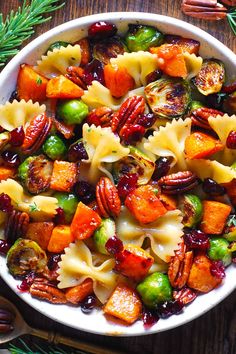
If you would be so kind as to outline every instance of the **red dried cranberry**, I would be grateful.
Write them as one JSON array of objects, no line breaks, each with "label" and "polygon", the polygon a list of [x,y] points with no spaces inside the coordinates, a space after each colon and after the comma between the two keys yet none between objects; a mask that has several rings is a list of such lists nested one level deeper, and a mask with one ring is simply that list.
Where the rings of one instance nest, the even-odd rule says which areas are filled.
[{"label": "red dried cranberry", "polygon": [[137,123],[138,124],[142,126],[147,129],[148,128],[150,128],[155,122],[157,118],[153,113],[146,113],[148,114],[144,114],[138,118]]},{"label": "red dried cranberry", "polygon": [[10,139],[9,143],[13,146],[21,146],[23,143],[25,135],[24,131],[23,126],[21,126],[16,128],[10,132]]},{"label": "red dried cranberry", "polygon": [[1,193],[0,196],[0,211],[2,211],[8,213],[12,212],[13,208],[12,204],[11,203],[11,199],[7,194],[3,193]]},{"label": "red dried cranberry", "polygon": [[36,276],[36,275],[33,271],[29,273],[24,277],[24,278],[20,285],[17,286],[17,287],[20,291],[24,292],[28,291],[30,287],[33,283],[34,280]]},{"label": "red dried cranberry", "polygon": [[74,187],[74,191],[77,196],[79,199],[81,201],[86,204],[88,204],[94,200],[95,198],[95,189],[92,185],[85,181],[80,181],[76,183]]},{"label": "red dried cranberry", "polygon": [[85,298],[85,299],[81,304],[81,309],[83,313],[87,314],[91,312],[94,308],[96,305],[96,299],[94,295],[90,295]]},{"label": "red dried cranberry", "polygon": [[157,80],[161,78],[163,74],[163,72],[161,70],[157,69],[147,75],[146,78],[146,80],[147,84],[148,84]]},{"label": "red dried cranberry", "polygon": [[105,245],[105,247],[108,252],[109,253],[115,256],[116,255],[123,251],[123,244],[121,240],[115,236],[111,236],[113,237],[109,238]]},{"label": "red dried cranberry", "polygon": [[159,318],[159,317],[156,311],[145,308],[142,313],[142,318],[145,330],[150,328],[158,322]]},{"label": "red dried cranberry", "polygon": [[6,255],[11,246],[8,242],[4,240],[0,240],[0,254],[5,255]]},{"label": "red dried cranberry", "polygon": [[142,139],[145,133],[145,128],[142,126],[138,124],[130,125],[132,124],[128,125],[127,125],[122,135],[122,137],[125,143],[129,145],[130,144],[134,144]]},{"label": "red dried cranberry", "polygon": [[117,28],[114,24],[103,21],[99,21],[91,25],[88,30],[88,36],[92,39],[102,39],[107,38],[113,36],[117,33]]},{"label": "red dried cranberry", "polygon": [[232,93],[236,91],[236,81],[230,84],[226,85],[223,86],[221,91],[225,93],[231,94]]},{"label": "red dried cranberry", "polygon": [[56,210],[56,215],[54,216],[54,220],[53,220],[55,223],[56,224],[62,225],[66,223],[65,218],[65,213],[63,209],[64,208],[58,207]]},{"label": "red dried cranberry", "polygon": [[154,172],[152,176],[152,179],[156,181],[160,179],[160,178],[164,176],[168,173],[170,169],[171,163],[170,159],[169,159],[166,157],[160,157],[160,158],[156,160],[155,164],[155,168]]},{"label": "red dried cranberry", "polygon": [[50,271],[54,271],[57,270],[58,266],[58,264],[61,260],[61,254],[53,254],[49,257],[48,262],[48,268]]},{"label": "red dried cranberry", "polygon": [[227,148],[232,149],[236,149],[236,131],[232,130],[229,134],[227,138],[226,143]]},{"label": "red dried cranberry", "polygon": [[94,60],[87,64],[84,68],[83,78],[84,82],[88,85],[91,85],[94,80],[98,81],[102,84],[105,85],[104,74],[103,65],[99,60],[95,59]]},{"label": "red dried cranberry", "polygon": [[177,300],[172,301],[164,302],[163,304],[159,305],[157,311],[159,316],[164,319],[165,318],[169,317],[172,315],[181,313],[184,306],[183,303]]},{"label": "red dried cranberry", "polygon": [[204,180],[202,186],[203,191],[208,194],[212,196],[219,196],[225,194],[226,191],[224,187],[220,185],[215,181],[213,179],[207,178],[205,179]]},{"label": "red dried cranberry", "polygon": [[68,160],[71,162],[75,162],[83,160],[87,160],[88,159],[88,155],[85,148],[83,142],[81,141],[77,141],[79,142],[76,142],[69,147],[68,154]]},{"label": "red dried cranberry", "polygon": [[211,263],[210,271],[212,275],[220,279],[223,279],[225,276],[225,268],[222,261],[211,261],[212,265]]},{"label": "red dried cranberry", "polygon": [[204,233],[199,230],[190,230],[184,233],[184,241],[187,247],[189,248],[196,249],[200,249],[204,250],[209,248],[210,246],[210,244],[209,237]]},{"label": "red dried cranberry", "polygon": [[20,164],[21,163],[20,160],[19,155],[11,151],[5,150],[7,151],[2,152],[2,154],[1,155],[4,162],[8,167],[17,168]]},{"label": "red dried cranberry", "polygon": [[138,174],[129,174],[122,176],[118,183],[117,187],[118,193],[120,198],[125,199],[129,193],[133,191],[136,188],[138,179]]}]

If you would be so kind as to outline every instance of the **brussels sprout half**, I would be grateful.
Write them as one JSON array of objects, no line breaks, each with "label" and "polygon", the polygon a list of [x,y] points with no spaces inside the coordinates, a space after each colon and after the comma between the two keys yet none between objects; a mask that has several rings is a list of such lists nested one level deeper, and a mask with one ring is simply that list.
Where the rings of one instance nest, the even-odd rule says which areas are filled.
[{"label": "brussels sprout half", "polygon": [[62,159],[65,154],[67,150],[66,146],[62,139],[58,136],[56,135],[52,135],[47,138],[42,147],[42,148],[44,152],[50,159],[54,160],[58,160]]},{"label": "brussels sprout half", "polygon": [[58,192],[53,195],[58,201],[58,206],[62,208],[64,210],[65,218],[66,222],[69,223],[72,221],[73,216],[75,213],[78,203],[78,199],[74,194],[70,193],[69,193]]},{"label": "brussels sprout half", "polygon": [[202,214],[202,203],[198,196],[197,196],[193,194],[186,194],[182,196],[181,195],[179,202],[179,208],[181,211],[183,215],[183,225],[186,227],[193,227],[201,220]]},{"label": "brussels sprout half", "polygon": [[47,258],[46,254],[39,245],[35,242],[27,239],[23,239],[19,238],[13,245],[9,250],[7,254],[7,265],[10,272],[13,276],[22,276],[26,274],[31,271],[35,271],[35,272],[39,273],[43,271],[47,264]]},{"label": "brussels sprout half", "polygon": [[192,80],[194,84],[197,88],[200,93],[206,96],[210,94],[216,93],[220,91],[225,80],[225,71],[224,64],[219,60],[214,59],[210,59],[208,60],[204,60],[200,71],[194,79]]},{"label": "brussels sprout half", "polygon": [[147,101],[152,111],[157,115],[162,118],[166,118],[170,119],[182,117],[186,112],[188,108],[191,101],[190,85],[189,85],[188,81],[181,79],[164,77],[151,83],[145,87],[145,93]]},{"label": "brussels sprout half", "polygon": [[154,46],[159,46],[162,44],[164,36],[163,35],[159,30],[154,27],[140,24],[129,24],[129,29],[125,37],[125,41],[129,51],[132,52],[141,51],[145,51],[149,49],[149,47]]},{"label": "brussels sprout half", "polygon": [[69,124],[81,124],[88,114],[88,107],[82,100],[78,99],[71,99],[69,100],[63,100],[58,103],[57,107],[57,111],[56,113],[58,118],[64,121],[64,123]]},{"label": "brussels sprout half", "polygon": [[215,260],[220,260],[223,262],[224,266],[228,266],[231,262],[232,260],[232,256],[230,251],[228,247],[229,246],[229,242],[226,239],[218,237],[215,237],[210,239],[210,247],[208,251],[208,255],[210,259]]},{"label": "brussels sprout half", "polygon": [[114,236],[116,232],[115,222],[112,219],[108,218],[107,219],[103,219],[101,224],[99,228],[95,231],[93,238],[97,251],[103,254],[107,255],[109,254],[107,251],[105,246],[108,239]]},{"label": "brussels sprout half", "polygon": [[120,178],[128,173],[132,174],[137,173],[138,175],[138,179],[137,183],[140,185],[147,184],[151,178],[153,173],[155,169],[155,163],[145,154],[137,148],[131,146],[127,146],[130,150],[129,155],[119,160],[113,164],[113,168],[112,172],[114,179],[115,183],[119,183],[118,182]]},{"label": "brussels sprout half", "polygon": [[93,57],[97,59],[101,62],[105,64],[109,63],[111,58],[115,58],[120,54],[124,54],[124,52],[128,50],[127,49],[125,45],[122,41],[120,37],[111,37],[113,38],[108,38],[104,40],[97,42],[93,47]]}]

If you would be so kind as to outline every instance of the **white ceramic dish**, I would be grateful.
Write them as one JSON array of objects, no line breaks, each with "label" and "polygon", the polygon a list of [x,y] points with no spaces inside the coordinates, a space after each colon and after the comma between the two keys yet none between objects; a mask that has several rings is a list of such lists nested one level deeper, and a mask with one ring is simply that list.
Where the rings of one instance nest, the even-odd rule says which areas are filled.
[{"label": "white ceramic dish", "polygon": [[[99,14],[77,19],[64,24],[57,27],[40,36],[25,47],[18,55],[13,58],[0,75],[0,103],[5,103],[15,88],[16,80],[20,64],[25,62],[33,65],[39,57],[43,54],[50,44],[58,40],[73,41],[77,40],[82,37],[86,36],[88,26],[97,21],[105,20],[116,24],[120,32],[126,32],[128,23],[142,23],[155,26],[165,33],[176,34],[195,39],[201,41],[201,47],[200,54],[204,57],[215,57],[222,60],[225,64],[228,75],[228,77],[236,76],[236,55],[219,41],[200,29],[185,22],[169,17],[162,16],[154,14],[140,13],[108,13],[106,14]],[[165,320],[161,320],[149,330],[145,330],[141,321],[136,322],[133,326],[123,326],[117,325],[112,322],[108,322],[101,312],[94,311],[91,315],[84,315],[79,308],[63,305],[54,305],[32,298],[28,293],[20,293],[17,289],[18,282],[9,274],[6,265],[5,257],[0,257],[0,274],[5,281],[19,297],[37,310],[50,318],[69,326],[92,333],[107,335],[120,335],[124,336],[141,335],[164,331],[181,325],[196,318],[215,306],[227,296],[236,288],[235,275],[235,267],[229,267],[227,270],[227,275],[222,286],[204,295],[198,296],[194,302],[184,309],[183,313],[177,316],[173,316]]]}]

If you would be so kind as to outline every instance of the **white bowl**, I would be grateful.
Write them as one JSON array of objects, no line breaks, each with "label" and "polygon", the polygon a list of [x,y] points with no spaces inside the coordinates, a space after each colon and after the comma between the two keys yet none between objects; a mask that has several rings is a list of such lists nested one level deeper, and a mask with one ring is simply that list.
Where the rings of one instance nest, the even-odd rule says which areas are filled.
[{"label": "white bowl", "polygon": [[[215,38],[198,28],[185,22],[169,17],[147,13],[105,13],[79,18],[61,25],[51,30],[40,36],[25,47],[19,54],[14,57],[4,69],[0,75],[0,103],[5,103],[9,98],[12,92],[15,88],[17,75],[20,63],[25,63],[34,64],[46,50],[51,43],[60,40],[73,42],[86,35],[88,26],[97,21],[110,21],[116,24],[121,33],[127,31],[127,23],[142,23],[155,26],[165,33],[175,34],[180,35],[198,40],[201,44],[200,55],[204,57],[214,57],[222,60],[225,64],[228,77],[232,78],[236,72],[236,55]],[[57,321],[80,330],[103,335],[126,336],[150,334],[167,330],[181,325],[196,318],[215,306],[227,296],[236,288],[235,275],[235,268],[232,266],[227,269],[227,275],[222,285],[209,293],[197,297],[195,301],[184,309],[183,313],[179,315],[175,315],[165,320],[161,320],[149,330],[144,330],[142,321],[138,321],[131,326],[122,326],[106,320],[101,311],[95,311],[88,315],[83,314],[79,308],[65,305],[55,305],[32,298],[28,293],[22,293],[17,290],[17,286],[18,282],[9,274],[4,257],[0,257],[0,273],[2,277],[12,290],[18,294],[21,299],[43,314]]]}]

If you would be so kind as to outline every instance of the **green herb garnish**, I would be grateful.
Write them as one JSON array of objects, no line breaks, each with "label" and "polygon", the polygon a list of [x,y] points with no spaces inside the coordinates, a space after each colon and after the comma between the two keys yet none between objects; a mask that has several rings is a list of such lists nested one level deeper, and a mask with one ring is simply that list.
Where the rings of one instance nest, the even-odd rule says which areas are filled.
[{"label": "green herb garnish", "polygon": [[39,209],[36,203],[34,201],[34,203],[29,205],[30,212],[34,212],[39,211]]},{"label": "green herb garnish", "polygon": [[42,84],[42,80],[39,76],[38,78],[37,76],[36,83],[38,86]]},{"label": "green herb garnish", "polygon": [[227,19],[230,26],[234,34],[236,35],[236,7],[233,7],[227,14]]}]

